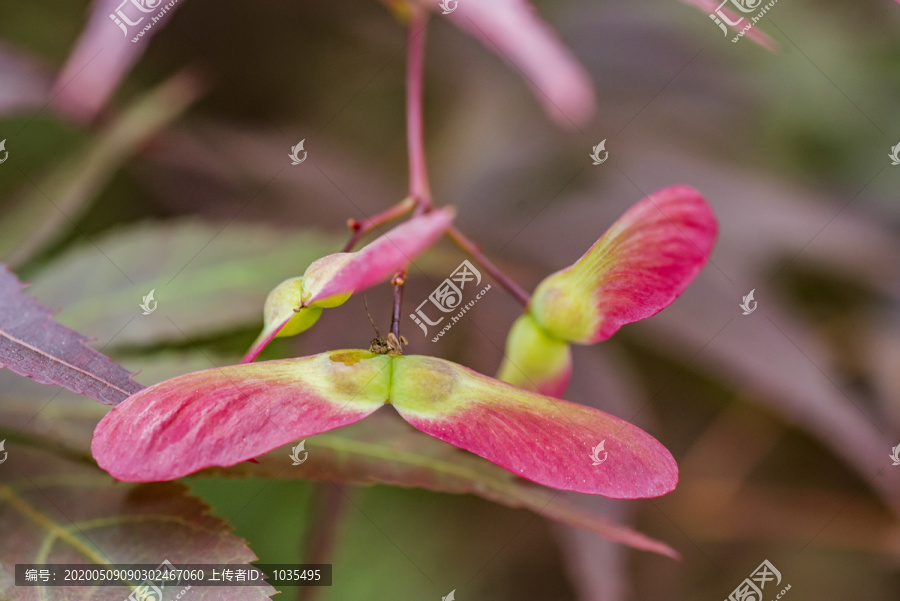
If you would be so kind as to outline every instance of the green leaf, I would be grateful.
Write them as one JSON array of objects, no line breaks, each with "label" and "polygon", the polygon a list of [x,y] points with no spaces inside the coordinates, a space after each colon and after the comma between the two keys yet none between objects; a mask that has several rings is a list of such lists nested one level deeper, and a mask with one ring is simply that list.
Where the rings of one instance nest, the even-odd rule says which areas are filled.
[{"label": "green leaf", "polygon": [[[161,223],[145,223],[116,230],[90,244],[81,246],[48,265],[35,279],[29,291],[47,305],[62,308],[58,321],[105,341],[114,338],[113,345],[147,345],[168,342],[183,342],[185,338],[222,332],[237,327],[262,323],[262,310],[267,293],[285,277],[338,247],[341,242],[323,235],[232,223],[226,227],[189,220]],[[139,306],[143,296],[154,290],[158,309],[145,316]]]},{"label": "green leaf", "polygon": [[[95,467],[67,460],[22,444],[6,444],[8,458],[0,467],[3,477],[0,490],[0,598],[26,600],[66,600],[121,601],[132,593],[128,587],[14,587],[15,563],[80,563],[107,566],[130,563],[160,564],[166,559],[173,563],[224,563],[245,564],[256,559],[243,540],[230,534],[230,528],[223,520],[209,515],[206,506],[186,494],[186,486],[172,483],[132,486],[114,482],[110,477]],[[226,598],[239,601],[267,600],[275,591],[270,587],[195,587],[191,588],[190,599],[207,600]]]}]

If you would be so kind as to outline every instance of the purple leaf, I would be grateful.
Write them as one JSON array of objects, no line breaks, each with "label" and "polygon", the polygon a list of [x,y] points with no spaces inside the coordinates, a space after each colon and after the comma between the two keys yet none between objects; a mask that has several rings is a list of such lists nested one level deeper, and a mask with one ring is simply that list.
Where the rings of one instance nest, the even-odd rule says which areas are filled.
[{"label": "purple leaf", "polygon": [[115,405],[144,387],[131,379],[131,373],[102,354],[85,345],[86,337],[54,321],[50,310],[22,292],[24,285],[4,266],[0,273],[0,365],[43,384],[59,385],[108,405]]}]

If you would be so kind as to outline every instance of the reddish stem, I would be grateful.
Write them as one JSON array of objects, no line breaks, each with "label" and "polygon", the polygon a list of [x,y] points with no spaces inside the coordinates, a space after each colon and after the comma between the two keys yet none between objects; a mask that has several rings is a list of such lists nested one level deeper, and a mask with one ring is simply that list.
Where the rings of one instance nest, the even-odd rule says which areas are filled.
[{"label": "reddish stem", "polygon": [[[428,178],[425,156],[423,132],[423,83],[426,22],[423,10],[414,9],[410,24],[409,33],[407,75],[407,132],[409,153],[410,195],[417,204],[416,213],[429,211],[432,207],[432,200]],[[522,304],[526,306],[530,299],[529,294],[505,274],[495,265],[483,255],[477,246],[453,227],[446,234],[449,238],[472,257]],[[400,294],[395,293],[395,315],[400,311],[397,304]]]},{"label": "reddish stem", "polygon": [[481,251],[478,245],[470,240],[456,228],[449,228],[445,234],[448,238],[462,250],[470,256],[492,276],[503,287],[524,306],[527,307],[530,301],[530,295],[486,257]]},{"label": "reddish stem", "polygon": [[405,269],[393,278],[392,283],[394,286],[394,300],[391,325],[391,331],[398,340],[400,340],[400,334],[399,329],[403,290],[407,271]]},{"label": "reddish stem", "polygon": [[[408,35],[407,78],[407,133],[409,164],[409,200],[415,208],[415,215],[432,210],[432,201],[428,179],[424,147],[423,120],[423,91],[426,26],[427,22],[422,9],[414,8],[410,19]],[[393,278],[394,296],[391,325],[391,332],[400,341],[400,317],[402,305],[403,288],[406,276],[406,268]]]},{"label": "reddish stem", "polygon": [[427,21],[423,10],[414,7],[410,21],[409,28],[407,71],[407,131],[409,162],[410,195],[418,205],[417,212],[426,212],[432,209],[432,200],[428,178],[425,155],[423,129],[423,96],[424,62],[426,30]]},{"label": "reddish stem", "polygon": [[396,205],[387,210],[373,216],[362,221],[358,221],[353,219],[348,220],[348,225],[353,232],[352,236],[341,252],[350,252],[361,239],[372,230],[407,213],[417,206],[415,201],[412,197],[408,197]]}]

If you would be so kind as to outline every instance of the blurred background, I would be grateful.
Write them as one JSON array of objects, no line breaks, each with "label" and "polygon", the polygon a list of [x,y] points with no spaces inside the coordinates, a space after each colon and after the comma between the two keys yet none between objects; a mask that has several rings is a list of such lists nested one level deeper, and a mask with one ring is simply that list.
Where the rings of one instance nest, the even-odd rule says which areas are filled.
[{"label": "blurred background", "polygon": [[[356,484],[366,476],[318,481],[282,474],[238,479],[221,474],[191,477],[184,483],[266,563],[291,563],[317,558],[334,565],[334,587],[318,590],[285,589],[284,599],[438,599],[455,589],[457,600],[722,600],[766,558],[779,569],[790,601],[848,598],[884,601],[900,600],[900,470],[889,457],[900,438],[900,170],[888,156],[900,140],[900,6],[888,0],[778,2],[756,26],[778,43],[776,52],[722,34],[705,11],[673,0],[537,0],[536,9],[589,74],[596,97],[594,116],[580,123],[557,123],[542,110],[541,97],[518,67],[435,11],[429,15],[425,94],[425,136],[434,202],[459,208],[456,225],[529,291],[543,276],[573,262],[631,205],[655,189],[684,182],[701,190],[720,218],[721,234],[712,260],[680,299],[652,319],[625,327],[609,342],[574,349],[575,374],[565,398],[606,410],[647,430],[673,451],[682,479],[675,493],[653,500],[619,501],[565,494],[549,496],[664,541],[682,555],[680,560],[626,547],[523,508],[420,488]],[[139,43],[123,42],[104,2],[44,0],[0,5],[0,135],[10,156],[0,167],[0,256],[64,324],[96,339],[94,346],[136,372],[144,385],[188,371],[236,363],[262,327],[262,303],[269,289],[347,242],[346,222],[382,211],[406,196],[405,26],[386,5],[370,0],[319,2],[182,0]],[[107,407],[1,372],[0,438],[69,459],[89,453],[90,432]],[[500,364],[507,330],[522,308],[496,284],[452,331],[434,344],[407,320],[408,354],[435,354],[492,375]],[[354,298],[299,337],[277,340],[261,358],[289,357],[367,344],[374,336],[361,298]],[[463,257],[443,241],[410,272],[403,308],[412,310]],[[383,285],[367,292],[368,309],[383,332],[388,329],[392,291]],[[145,317],[137,305],[152,288],[160,309]],[[309,160],[292,167],[287,154],[302,139]],[[604,139],[609,160],[595,167],[587,154]],[[746,316],[738,306],[752,288],[759,309]],[[26,561],[9,549],[2,562]],[[385,409],[385,428],[400,428]]]}]

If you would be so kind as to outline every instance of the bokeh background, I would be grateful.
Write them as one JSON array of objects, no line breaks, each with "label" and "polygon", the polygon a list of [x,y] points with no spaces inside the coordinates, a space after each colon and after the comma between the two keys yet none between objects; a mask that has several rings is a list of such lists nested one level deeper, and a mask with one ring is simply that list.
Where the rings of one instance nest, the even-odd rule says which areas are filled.
[{"label": "bokeh background", "polygon": [[[721,220],[720,238],[710,263],[684,295],[666,310],[596,346],[575,348],[575,376],[565,398],[606,410],[648,430],[673,452],[682,471],[678,490],[657,500],[617,501],[563,494],[558,497],[672,545],[681,561],[641,551],[472,495],[448,495],[422,489],[263,477],[194,476],[184,482],[267,563],[287,563],[319,558],[335,565],[331,589],[285,589],[284,599],[438,599],[455,589],[457,600],[722,600],[766,558],[780,570],[791,601],[840,598],[895,601],[900,597],[900,471],[888,456],[900,440],[900,170],[887,156],[900,139],[900,5],[888,0],[781,0],[757,26],[778,43],[777,51],[723,37],[704,11],[673,0],[538,0],[534,6],[589,73],[597,96],[594,117],[569,128],[548,119],[532,87],[515,66],[437,13],[430,14],[426,71],[426,146],[435,202],[458,207],[457,226],[526,288],[580,256],[627,207],[658,188],[683,182],[701,190]],[[184,0],[138,45],[143,55],[114,88],[93,114],[52,84],[86,26],[92,5],[84,1],[43,0],[0,4],[0,133],[10,157],[0,168],[0,258],[31,284],[30,293],[149,385],[169,376],[236,362],[259,331],[265,292],[323,254],[339,250],[349,235],[344,222],[381,211],[406,196],[405,25],[375,0],[223,2]],[[11,453],[26,445],[60,455],[87,454],[91,428],[108,408],[3,372],[0,376],[0,433]],[[493,375],[501,360],[507,329],[522,308],[497,285],[437,344],[423,337],[408,318],[403,324],[411,353],[439,355]],[[368,344],[373,335],[361,298],[353,298],[300,337],[276,341],[262,358],[288,357]],[[413,268],[405,294],[407,310],[420,302],[462,258],[444,241]],[[383,332],[389,325],[391,290],[384,285],[367,293],[368,309]],[[293,167],[286,155],[303,138],[310,159]],[[587,153],[604,138],[610,159],[593,167]],[[137,304],[152,288],[159,310],[143,317]],[[759,308],[745,317],[737,305],[752,288]],[[6,564],[26,560],[7,547]],[[8,598],[32,598],[6,587]]]}]

